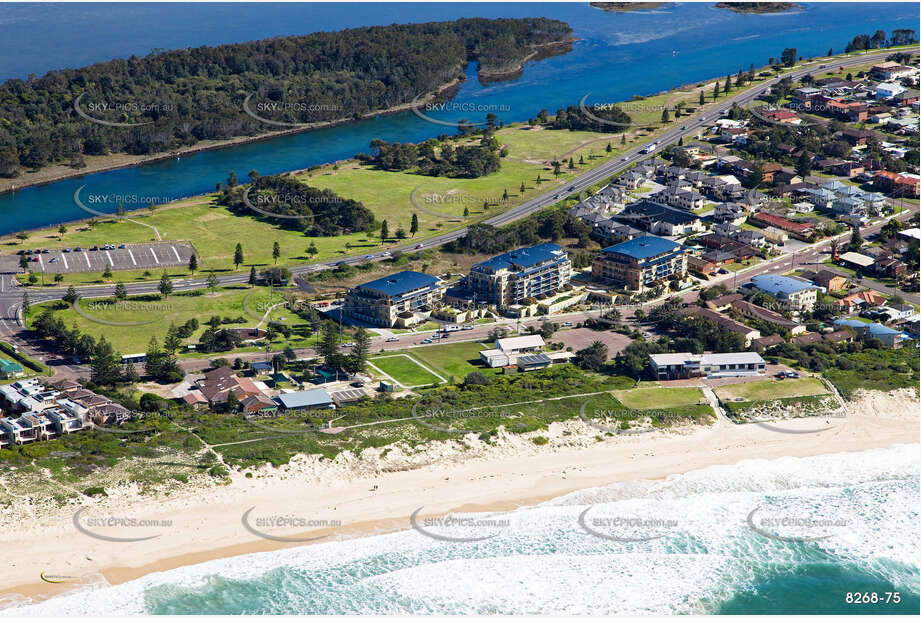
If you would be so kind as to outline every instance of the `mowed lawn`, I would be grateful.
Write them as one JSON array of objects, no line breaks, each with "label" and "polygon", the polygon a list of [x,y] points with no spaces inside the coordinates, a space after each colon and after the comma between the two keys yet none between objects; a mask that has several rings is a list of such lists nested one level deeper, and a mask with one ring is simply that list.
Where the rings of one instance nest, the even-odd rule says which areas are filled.
[{"label": "mowed lawn", "polygon": [[406,387],[412,387],[442,383],[440,377],[404,354],[369,358],[369,363],[378,369]]},{"label": "mowed lawn", "polygon": [[[243,322],[226,324],[226,328],[255,326],[268,311],[270,319],[293,327],[306,323],[287,308],[285,298],[264,288],[250,288],[241,286],[236,288],[219,288],[214,293],[206,292],[199,294],[175,294],[162,301],[158,295],[130,296],[125,303],[116,304],[113,299],[80,299],[79,304],[82,314],[71,307],[55,312],[69,326],[76,324],[82,332],[97,338],[104,335],[120,355],[145,352],[149,341],[153,335],[162,343],[170,324],[180,325],[195,317],[201,325],[185,343],[195,343],[207,327],[204,323],[213,316],[233,319],[242,318]],[[36,305],[31,309],[30,320],[42,312],[42,305]]]},{"label": "mowed lawn", "polygon": [[[257,269],[273,265],[272,250],[274,242],[278,242],[281,253],[278,264],[291,266],[311,261],[330,259],[346,254],[345,243],[352,243],[352,254],[368,252],[379,246],[380,240],[362,233],[335,237],[308,237],[298,232],[283,229],[273,223],[246,216],[234,215],[224,207],[213,204],[213,196],[198,196],[122,219],[106,219],[92,226],[83,223],[68,225],[62,240],[58,240],[58,231],[49,229],[34,232],[22,243],[12,238],[5,243],[7,252],[14,252],[21,248],[42,248],[55,249],[111,243],[145,242],[156,239],[152,229],[138,224],[140,222],[155,226],[164,240],[188,241],[194,247],[199,259],[199,276],[208,270],[229,271],[234,270],[233,257],[236,244],[240,242],[244,255],[244,263],[240,268],[244,271],[255,265]],[[312,241],[320,252],[314,258],[305,252]],[[119,279],[127,281],[121,273],[131,271],[113,271]],[[153,275],[159,277],[161,270],[150,269]],[[98,279],[99,274],[82,275]]]},{"label": "mowed lawn", "polygon": [[628,390],[614,391],[614,396],[623,404],[629,408],[638,409],[652,409],[667,408],[698,404],[707,402],[700,388],[694,387],[684,388],[647,388]]},{"label": "mowed lawn", "polygon": [[447,380],[452,376],[459,382],[475,370],[485,373],[497,373],[499,370],[486,367],[479,358],[480,351],[488,348],[482,343],[469,341],[451,344],[418,346],[414,346],[408,353],[433,369]]},{"label": "mowed lawn", "polygon": [[722,400],[732,400],[738,397],[751,401],[769,400],[782,398],[821,395],[830,394],[825,385],[817,378],[801,378],[797,379],[775,380],[767,379],[724,386],[714,389],[715,394]]}]

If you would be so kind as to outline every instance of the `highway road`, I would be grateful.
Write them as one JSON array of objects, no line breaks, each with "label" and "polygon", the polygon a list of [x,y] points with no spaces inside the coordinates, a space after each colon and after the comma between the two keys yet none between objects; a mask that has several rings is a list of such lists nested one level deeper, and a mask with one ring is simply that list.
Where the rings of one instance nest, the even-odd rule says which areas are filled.
[{"label": "highway road", "polygon": [[[753,101],[767,88],[786,76],[796,80],[805,75],[868,62],[889,55],[887,50],[823,63],[821,69],[818,61],[790,73],[767,80],[698,112],[695,116],[657,136],[658,151],[682,138],[696,135],[700,129],[709,125],[734,103],[743,106]],[[557,188],[484,221],[497,226],[518,220],[592,186],[615,174],[622,172],[645,158],[641,152],[646,145],[640,145],[624,153],[621,157],[607,162],[577,177],[563,189]],[[0,273],[0,337],[24,347],[28,353],[43,355],[26,340],[17,316],[21,306],[23,289],[18,286],[13,273]],[[386,259],[378,252],[290,268],[293,274],[302,274],[332,268],[341,263],[355,264]],[[466,235],[466,227],[390,251],[413,252],[440,246]],[[30,303],[61,299],[66,291],[59,288],[45,289],[29,288]],[[111,297],[114,293],[114,285],[86,286],[77,289],[82,298]],[[126,284],[129,295],[158,293],[159,281]],[[204,279],[173,280],[174,291],[205,288],[207,284]],[[218,277],[221,285],[247,283],[248,271]],[[765,266],[760,265],[745,273],[749,277]]]}]

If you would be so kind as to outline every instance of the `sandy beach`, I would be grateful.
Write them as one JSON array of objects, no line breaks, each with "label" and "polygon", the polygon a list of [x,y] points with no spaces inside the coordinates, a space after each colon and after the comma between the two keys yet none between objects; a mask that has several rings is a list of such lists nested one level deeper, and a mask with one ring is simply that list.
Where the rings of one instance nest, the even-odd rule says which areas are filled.
[{"label": "sandy beach", "polygon": [[[186,489],[163,495],[140,495],[134,486],[116,488],[104,499],[86,498],[50,512],[30,511],[29,503],[7,505],[1,513],[6,567],[0,608],[9,603],[43,599],[88,582],[120,583],[152,573],[224,557],[290,548],[299,543],[265,539],[250,531],[265,517],[287,517],[329,521],[332,527],[298,526],[257,529],[273,536],[293,538],[328,536],[316,542],[410,528],[410,515],[419,508],[427,516],[452,512],[496,512],[534,504],[577,490],[631,480],[656,479],[711,466],[733,464],[739,461],[862,451],[899,444],[913,444],[919,441],[919,401],[913,391],[871,392],[848,405],[848,415],[782,420],[768,426],[757,424],[735,425],[723,418],[711,426],[598,439],[600,432],[577,420],[552,425],[544,434],[550,443],[536,446],[528,436],[501,433],[495,444],[487,446],[472,435],[465,439],[406,450],[367,450],[357,457],[347,452],[331,462],[300,455],[283,468],[258,470],[251,478],[234,471],[231,484]],[[114,526],[91,529],[92,521],[114,517],[158,520],[160,527]],[[120,542],[95,538],[76,529],[75,516],[82,529],[117,538],[157,537],[147,540]]]}]

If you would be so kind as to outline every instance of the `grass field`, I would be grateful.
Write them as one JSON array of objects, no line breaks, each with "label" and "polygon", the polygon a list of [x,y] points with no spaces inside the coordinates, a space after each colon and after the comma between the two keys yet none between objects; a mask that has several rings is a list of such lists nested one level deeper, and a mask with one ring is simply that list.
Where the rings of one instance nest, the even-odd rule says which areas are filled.
[{"label": "grass field", "polygon": [[[201,325],[186,342],[196,342],[207,327],[204,323],[212,316],[235,319],[243,317],[243,322],[227,324],[226,327],[256,326],[267,313],[269,319],[295,328],[306,323],[289,310],[284,297],[265,288],[249,288],[245,286],[218,288],[214,293],[208,291],[174,294],[163,300],[157,295],[129,297],[126,303],[116,304],[113,299],[83,299],[79,301],[80,313],[71,307],[59,310],[58,315],[68,326],[76,324],[82,332],[98,338],[103,334],[119,353],[124,354],[144,352],[151,337],[155,335],[161,344],[171,322],[179,327],[191,318],[197,318]],[[37,305],[30,312],[30,321],[40,314],[42,305]],[[292,344],[302,340],[295,335],[288,341]]]},{"label": "grass field", "polygon": [[441,383],[441,377],[419,363],[406,354],[375,357],[368,362],[372,369],[377,369],[398,382],[405,387],[409,388]]},{"label": "grass field", "polygon": [[715,388],[714,393],[722,400],[730,400],[741,397],[749,401],[756,401],[769,400],[792,397],[798,397],[831,394],[822,382],[815,378],[800,378],[780,381],[776,380],[764,380],[741,383]]},{"label": "grass field", "polygon": [[700,389],[695,387],[686,388],[649,388],[624,391],[615,391],[614,395],[621,403],[629,408],[638,409],[650,409],[678,407],[698,404],[706,401]]},{"label": "grass field", "polygon": [[408,353],[436,371],[440,375],[447,379],[453,376],[459,383],[470,373],[476,370],[487,374],[498,373],[498,369],[492,369],[483,365],[479,358],[479,352],[488,348],[481,342],[461,342],[452,344],[424,346],[417,346],[410,349]]}]

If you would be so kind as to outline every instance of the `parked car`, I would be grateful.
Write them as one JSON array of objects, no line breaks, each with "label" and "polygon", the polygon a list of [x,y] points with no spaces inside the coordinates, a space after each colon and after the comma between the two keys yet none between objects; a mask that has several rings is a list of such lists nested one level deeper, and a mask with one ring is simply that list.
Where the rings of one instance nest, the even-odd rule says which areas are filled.
[{"label": "parked car", "polygon": [[422,344],[427,344],[432,343],[433,339],[429,338],[421,341]]},{"label": "parked car", "polygon": [[121,244],[120,243],[119,248],[123,249],[127,248],[127,245],[125,244]]},{"label": "parked car", "polygon": [[63,251],[63,253],[69,253],[73,250],[70,248],[64,248]]},{"label": "parked car", "polygon": [[393,336],[386,338],[386,342],[398,342],[400,338]]},{"label": "parked car", "polygon": [[460,329],[465,330],[473,330],[474,327],[470,325],[465,325]]},{"label": "parked car", "polygon": [[49,260],[50,263],[54,263],[59,261],[59,258],[55,257],[54,257]]},{"label": "parked car", "polygon": [[562,325],[564,327],[571,327],[573,326],[573,322],[567,321],[568,322],[563,322]]},{"label": "parked car", "polygon": [[76,247],[75,249],[74,247],[74,252],[81,252],[84,250],[80,247]]}]

